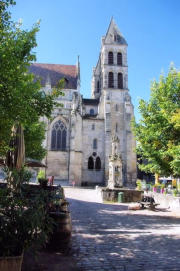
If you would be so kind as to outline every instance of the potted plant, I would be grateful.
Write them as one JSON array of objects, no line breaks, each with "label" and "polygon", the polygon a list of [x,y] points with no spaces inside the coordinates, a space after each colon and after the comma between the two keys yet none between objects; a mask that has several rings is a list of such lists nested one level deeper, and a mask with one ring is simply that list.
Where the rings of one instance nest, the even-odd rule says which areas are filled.
[{"label": "potted plant", "polygon": [[8,182],[6,187],[0,188],[0,270],[7,271],[20,271],[23,257],[23,251],[31,247],[37,248],[45,244],[48,238],[48,234],[52,231],[51,225],[53,220],[48,216],[47,205],[47,192],[43,190],[35,191],[33,194],[29,185],[24,184],[23,178],[26,174],[24,168],[19,171],[15,170],[10,173],[10,177],[13,181],[10,186]]},{"label": "potted plant", "polygon": [[142,183],[140,179],[137,179],[136,183],[137,187],[136,188],[137,190],[141,190],[142,188]]},{"label": "potted plant", "polygon": [[45,171],[44,170],[40,170],[37,177],[38,179],[38,181],[41,187],[46,187],[48,183],[48,179],[46,179],[45,175]]}]

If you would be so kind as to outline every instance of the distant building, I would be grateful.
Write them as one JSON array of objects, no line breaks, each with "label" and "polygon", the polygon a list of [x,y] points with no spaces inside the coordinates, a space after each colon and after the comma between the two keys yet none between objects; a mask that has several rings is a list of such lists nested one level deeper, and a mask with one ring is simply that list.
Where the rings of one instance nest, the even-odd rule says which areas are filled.
[{"label": "distant building", "polygon": [[135,184],[136,178],[136,155],[134,151],[135,147],[135,140],[131,130],[131,120],[134,116],[132,103],[128,87],[127,43],[118,28],[113,19],[112,19],[106,34],[102,39],[101,49],[98,61],[96,66],[93,70],[92,83],[92,99],[84,99],[80,93],[80,67],[79,62],[75,65],[40,64],[36,63],[31,65],[30,71],[42,79],[42,87],[45,92],[52,89],[62,77],[65,81],[64,96],[59,97],[57,101],[64,104],[64,108],[54,108],[51,122],[44,118],[44,120],[47,124],[47,131],[45,143],[48,151],[46,159],[47,169],[47,176],[54,175],[55,179],[64,180],[69,180],[70,183],[75,182],[76,185],[106,184],[109,176],[109,155],[111,154],[112,136],[117,135],[120,141],[120,151],[122,159],[122,173],[123,185],[128,186]]}]

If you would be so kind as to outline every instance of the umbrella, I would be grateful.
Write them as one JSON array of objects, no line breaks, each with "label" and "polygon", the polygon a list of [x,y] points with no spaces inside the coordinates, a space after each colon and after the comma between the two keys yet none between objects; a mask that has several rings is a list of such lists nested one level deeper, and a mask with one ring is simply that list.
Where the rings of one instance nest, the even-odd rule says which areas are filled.
[{"label": "umbrella", "polygon": [[45,167],[47,166],[40,161],[35,159],[33,159],[27,158],[25,162],[25,165],[29,167]]},{"label": "umbrella", "polygon": [[16,125],[18,126],[13,126],[12,131],[12,137],[10,141],[9,147],[10,147],[9,151],[7,153],[6,160],[6,164],[9,168],[13,169],[14,168],[19,169],[24,165],[25,159],[25,152],[24,137],[24,133],[21,124]]}]

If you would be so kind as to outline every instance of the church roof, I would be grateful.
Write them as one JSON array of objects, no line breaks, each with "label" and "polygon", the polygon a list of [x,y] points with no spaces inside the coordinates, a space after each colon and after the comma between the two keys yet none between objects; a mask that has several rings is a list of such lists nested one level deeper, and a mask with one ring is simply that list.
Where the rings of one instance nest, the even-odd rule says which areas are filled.
[{"label": "church roof", "polygon": [[47,81],[50,82],[52,87],[58,86],[57,85],[57,84],[59,80],[64,78],[66,82],[66,87],[64,88],[73,89],[77,89],[77,79],[78,81],[77,66],[75,65],[70,65],[54,64],[34,63],[29,67],[29,71],[34,74],[37,78],[41,80],[41,85],[44,87]]},{"label": "church roof", "polygon": [[127,43],[125,39],[120,31],[113,18],[111,18],[111,20],[105,37],[105,43],[112,43],[112,38],[114,35],[114,39],[113,42],[119,44],[123,45],[127,45]]}]

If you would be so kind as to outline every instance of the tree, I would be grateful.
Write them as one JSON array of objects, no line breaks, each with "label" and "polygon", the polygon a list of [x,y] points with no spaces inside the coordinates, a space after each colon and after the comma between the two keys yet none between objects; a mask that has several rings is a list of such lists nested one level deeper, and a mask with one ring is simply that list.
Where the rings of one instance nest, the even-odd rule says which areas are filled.
[{"label": "tree", "polygon": [[39,122],[37,122],[25,127],[24,131],[25,145],[25,156],[29,158],[41,160],[45,157],[46,153],[46,149],[42,146],[42,143],[45,138],[45,123],[37,121]]},{"label": "tree", "polygon": [[176,176],[180,176],[180,71],[178,71],[173,67],[171,67],[168,73],[167,77],[161,75],[159,82],[153,81],[151,87],[151,94],[149,102],[147,102],[142,99],[139,104],[139,110],[141,114],[141,119],[139,123],[133,123],[133,126],[137,141],[137,153],[145,160],[149,162],[140,166],[141,169],[147,172],[155,173],[167,176],[171,175]]},{"label": "tree", "polygon": [[[22,30],[20,24],[16,24],[11,21],[11,16],[8,10],[9,6],[16,4],[13,0],[0,0],[0,92],[1,96],[0,101],[0,155],[3,156],[9,147],[9,143],[11,134],[11,127],[16,123],[20,123],[27,129],[26,136],[31,133],[31,140],[32,138],[32,134],[38,122],[40,116],[50,117],[54,106],[59,106],[55,101],[55,98],[62,94],[60,90],[62,86],[62,81],[50,94],[46,94],[40,90],[41,86],[39,81],[35,79],[33,74],[28,73],[28,68],[31,63],[36,60],[35,54],[32,50],[36,47],[36,34],[39,30],[39,24],[34,25],[30,31]],[[42,125],[38,125],[43,129]],[[30,133],[30,126],[32,130]],[[37,134],[37,128],[36,130],[36,136]],[[40,131],[41,136],[42,140],[42,135]]]}]

